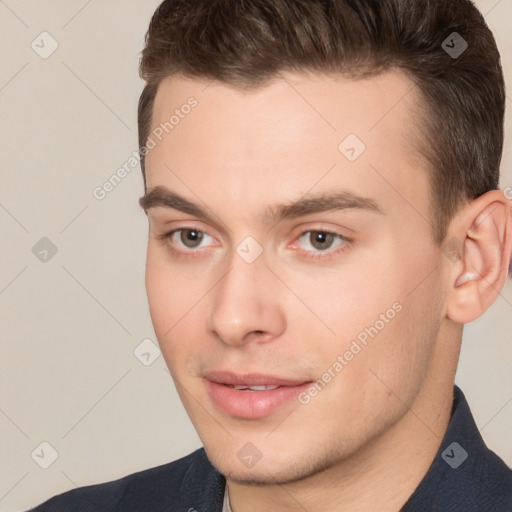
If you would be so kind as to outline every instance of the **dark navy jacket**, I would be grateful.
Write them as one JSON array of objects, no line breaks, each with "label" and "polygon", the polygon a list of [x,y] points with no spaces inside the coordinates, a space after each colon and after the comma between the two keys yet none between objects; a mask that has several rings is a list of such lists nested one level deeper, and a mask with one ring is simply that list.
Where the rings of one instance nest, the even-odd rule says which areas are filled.
[{"label": "dark navy jacket", "polygon": [[[461,390],[455,385],[452,418],[440,448],[428,472],[400,512],[512,512],[512,472],[498,456],[486,447],[475,423],[466,400]],[[78,488],[64,493],[51,499],[32,510],[38,512],[222,512],[225,478],[214,469],[202,448],[185,457],[167,464],[132,474],[116,481]]]}]

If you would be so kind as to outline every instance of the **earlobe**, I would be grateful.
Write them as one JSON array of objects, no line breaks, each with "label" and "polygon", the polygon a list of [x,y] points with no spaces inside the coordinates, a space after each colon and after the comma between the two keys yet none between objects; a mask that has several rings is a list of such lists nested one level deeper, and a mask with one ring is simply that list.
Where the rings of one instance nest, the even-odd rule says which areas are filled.
[{"label": "earlobe", "polygon": [[470,322],[478,318],[489,308],[499,295],[508,276],[510,256],[512,249],[512,227],[510,202],[501,191],[497,190],[484,194],[466,206],[458,224],[463,234],[458,239],[461,253],[452,267],[446,314],[452,321],[462,324]]}]

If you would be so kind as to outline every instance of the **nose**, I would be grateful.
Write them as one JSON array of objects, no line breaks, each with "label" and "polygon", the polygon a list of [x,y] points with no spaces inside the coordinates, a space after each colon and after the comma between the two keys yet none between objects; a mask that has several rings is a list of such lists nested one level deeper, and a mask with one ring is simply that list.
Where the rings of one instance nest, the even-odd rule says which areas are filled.
[{"label": "nose", "polygon": [[230,261],[231,265],[225,276],[212,291],[212,303],[209,321],[209,328],[223,343],[233,346],[240,346],[250,342],[266,343],[276,338],[284,331],[286,322],[280,298],[279,282],[267,267],[264,258],[260,256],[255,262],[247,263],[238,254],[234,253]]}]

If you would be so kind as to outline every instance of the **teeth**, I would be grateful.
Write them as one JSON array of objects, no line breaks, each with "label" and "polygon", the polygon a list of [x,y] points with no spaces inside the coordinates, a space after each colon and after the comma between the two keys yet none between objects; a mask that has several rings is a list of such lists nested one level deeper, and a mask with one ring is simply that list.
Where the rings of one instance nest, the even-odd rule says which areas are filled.
[{"label": "teeth", "polygon": [[261,391],[277,389],[280,386],[271,386],[273,385],[265,386],[266,385],[258,386],[253,386],[239,385],[235,385],[232,387],[236,390],[242,390]]}]

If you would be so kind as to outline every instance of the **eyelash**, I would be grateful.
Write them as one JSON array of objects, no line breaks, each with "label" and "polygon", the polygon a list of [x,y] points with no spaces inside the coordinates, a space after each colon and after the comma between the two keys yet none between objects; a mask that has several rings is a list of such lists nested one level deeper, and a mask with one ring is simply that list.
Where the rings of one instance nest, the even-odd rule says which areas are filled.
[{"label": "eyelash", "polygon": [[[334,250],[314,251],[304,251],[307,253],[307,257],[313,259],[321,259],[326,260],[333,257],[346,250],[353,245],[354,240],[339,233],[320,229],[309,229],[300,233],[297,239],[301,239],[305,234],[312,233],[322,233],[328,235],[332,235],[340,239],[342,243]],[[186,251],[177,249],[170,242],[174,234],[183,231],[194,231],[198,233],[210,236],[204,231],[192,226],[182,226],[182,227],[175,229],[161,235],[156,235],[156,239],[161,242],[162,245],[168,245],[171,252],[178,256],[188,256],[200,258],[201,256],[202,250],[191,249]]]}]

